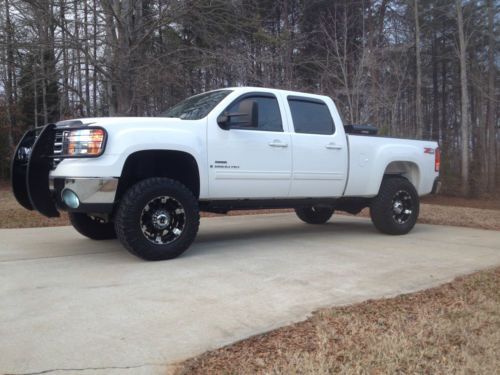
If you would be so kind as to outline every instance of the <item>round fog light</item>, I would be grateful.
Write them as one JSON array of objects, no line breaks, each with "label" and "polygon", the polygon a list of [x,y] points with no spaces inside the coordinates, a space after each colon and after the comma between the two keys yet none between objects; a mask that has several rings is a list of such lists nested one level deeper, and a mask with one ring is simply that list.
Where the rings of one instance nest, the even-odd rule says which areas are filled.
[{"label": "round fog light", "polygon": [[74,209],[78,208],[80,203],[78,197],[76,193],[69,189],[64,189],[62,193],[62,199],[65,204],[70,208]]}]

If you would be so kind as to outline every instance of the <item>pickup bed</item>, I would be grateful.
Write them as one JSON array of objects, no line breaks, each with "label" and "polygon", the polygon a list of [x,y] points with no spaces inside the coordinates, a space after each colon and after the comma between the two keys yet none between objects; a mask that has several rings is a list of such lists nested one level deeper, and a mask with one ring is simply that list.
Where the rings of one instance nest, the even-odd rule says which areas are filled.
[{"label": "pickup bed", "polygon": [[81,234],[96,240],[118,238],[127,249],[143,259],[158,260],[174,258],[186,250],[197,236],[200,211],[226,213],[231,210],[270,208],[293,208],[300,219],[309,224],[324,224],[337,209],[354,214],[369,206],[372,220],[377,229],[386,234],[406,234],[415,226],[419,211],[419,197],[436,191],[439,187],[440,152],[436,142],[386,138],[375,136],[376,130],[365,126],[344,126],[333,101],[325,96],[263,88],[240,87],[211,91],[187,99],[157,117],[136,117],[92,118],[64,121],[28,131],[19,143],[12,161],[12,185],[14,194],[21,205],[49,217],[59,216],[59,210],[68,211],[72,224]]}]

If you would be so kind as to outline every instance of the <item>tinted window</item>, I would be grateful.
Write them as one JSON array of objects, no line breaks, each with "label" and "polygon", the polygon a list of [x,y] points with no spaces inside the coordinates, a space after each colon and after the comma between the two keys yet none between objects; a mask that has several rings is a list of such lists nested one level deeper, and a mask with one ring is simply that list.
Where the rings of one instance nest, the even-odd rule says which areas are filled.
[{"label": "tinted window", "polygon": [[[270,131],[277,131],[281,132],[283,131],[281,115],[276,97],[252,96],[245,96],[231,104],[226,110],[228,112],[239,112],[240,103],[244,100],[252,100],[256,102],[258,106],[258,126],[257,130]],[[235,117],[230,120],[230,125],[237,129],[239,118]],[[256,128],[241,127],[247,129],[254,129]]]},{"label": "tinted window", "polygon": [[228,90],[220,90],[218,91],[210,92],[194,96],[186,99],[168,110],[161,115],[161,117],[171,117],[189,120],[198,120],[203,118],[232,91]]},{"label": "tinted window", "polygon": [[318,134],[329,135],[334,133],[334,124],[329,109],[325,103],[316,100],[312,101],[305,99],[295,99],[289,98],[288,101],[290,106],[295,132],[297,133]]}]

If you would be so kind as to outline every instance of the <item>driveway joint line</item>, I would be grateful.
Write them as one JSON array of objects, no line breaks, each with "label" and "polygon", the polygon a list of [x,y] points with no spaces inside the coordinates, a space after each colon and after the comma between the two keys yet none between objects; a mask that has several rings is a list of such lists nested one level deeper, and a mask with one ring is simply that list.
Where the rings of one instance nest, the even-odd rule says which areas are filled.
[{"label": "driveway joint line", "polygon": [[4,373],[4,375],[37,375],[48,374],[52,372],[71,371],[84,371],[107,370],[111,370],[115,369],[119,370],[134,369],[144,367],[158,367],[169,366],[165,364],[153,363],[144,363],[146,364],[127,366],[118,366],[100,367],[78,368],[71,368],[49,369],[36,372],[18,373]]}]

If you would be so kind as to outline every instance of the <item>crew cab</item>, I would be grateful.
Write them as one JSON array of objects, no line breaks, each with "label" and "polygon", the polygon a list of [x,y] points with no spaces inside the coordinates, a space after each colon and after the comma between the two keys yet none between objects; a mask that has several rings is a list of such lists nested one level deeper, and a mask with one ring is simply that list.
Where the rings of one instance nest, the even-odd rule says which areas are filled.
[{"label": "crew cab", "polygon": [[171,259],[181,254],[192,244],[198,232],[200,211],[226,213],[231,210],[282,208],[293,208],[300,219],[308,224],[325,224],[336,210],[357,214],[365,207],[369,207],[373,223],[380,232],[395,235],[406,234],[415,226],[419,212],[419,196],[436,192],[439,187],[440,154],[437,142],[385,138],[376,135],[376,129],[370,126],[344,125],[334,102],[326,96],[264,88],[240,87],[216,90],[190,97],[157,117],[135,117],[91,118],[64,121],[28,131],[20,141],[12,161],[12,188],[18,202],[28,210],[35,210],[48,217],[58,217],[61,210],[68,212],[72,224],[77,231],[94,240],[118,238],[129,251],[146,260]]}]

